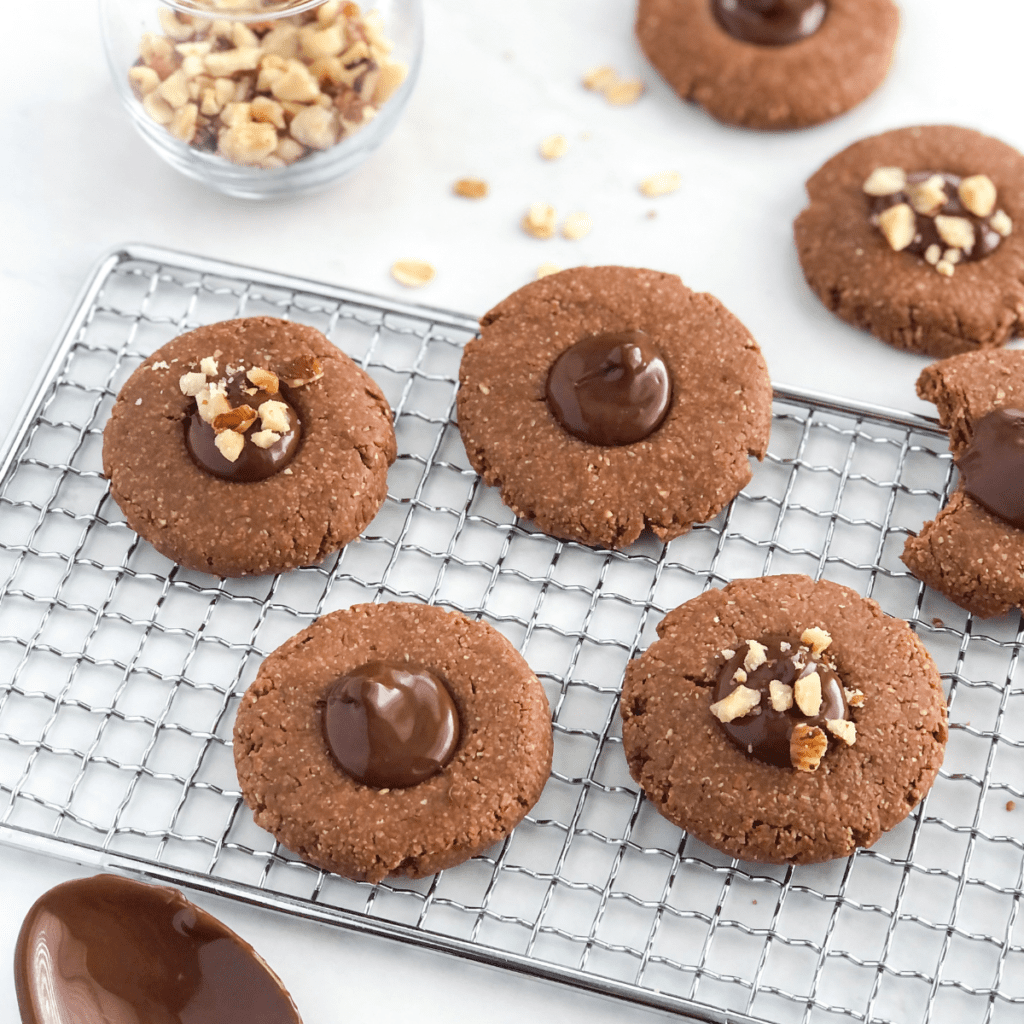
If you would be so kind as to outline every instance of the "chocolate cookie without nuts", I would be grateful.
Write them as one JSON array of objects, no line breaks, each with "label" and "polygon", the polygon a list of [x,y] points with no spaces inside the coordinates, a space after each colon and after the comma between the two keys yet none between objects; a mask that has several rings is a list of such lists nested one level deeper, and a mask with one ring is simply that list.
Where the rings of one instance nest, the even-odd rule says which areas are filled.
[{"label": "chocolate cookie without nuts", "polygon": [[681,98],[694,101],[723,123],[758,129],[797,129],[832,120],[862,101],[881,84],[889,70],[899,26],[898,8],[888,0],[640,0],[636,24],[637,39],[650,61]]},{"label": "chocolate cookie without nuts", "polygon": [[[706,593],[670,612],[658,626],[659,640],[627,667],[621,702],[624,752],[631,772],[655,807],[668,819],[720,851],[742,859],[775,863],[811,863],[849,855],[901,822],[929,790],[941,764],[947,735],[946,705],[936,666],[907,623],[885,616],[877,604],[836,583],[789,575],[740,580]],[[765,741],[778,747],[780,737],[737,728],[762,717],[785,725],[783,759],[759,749]],[[797,664],[774,665],[781,643],[787,659],[798,655]],[[830,697],[830,674],[839,680],[843,693]]]},{"label": "chocolate cookie without nuts", "polygon": [[761,350],[742,324],[713,296],[690,291],[675,275],[620,266],[565,270],[519,289],[481,318],[481,335],[466,346],[460,369],[457,418],[469,460],[488,484],[500,487],[504,503],[551,535],[615,549],[631,544],[647,526],[664,542],[715,516],[751,478],[749,456],[764,458],[770,429],[771,387]]},{"label": "chocolate cookie without nuts", "polygon": [[977,616],[990,617],[1024,605],[1024,449],[1024,350],[966,353],[933,364],[924,370],[917,381],[918,396],[937,405],[941,424],[950,431],[950,447],[961,471],[958,488],[934,520],[924,524],[918,535],[907,539],[901,559],[919,579]]},{"label": "chocolate cookie without nuts", "polygon": [[795,222],[795,241],[806,280],[823,304],[842,319],[896,347],[940,357],[1001,345],[1020,332],[1024,313],[1024,232],[1013,229],[1024,212],[1024,156],[1008,145],[970,129],[948,126],[927,126],[898,129],[857,142],[827,162],[806,183],[810,201]]},{"label": "chocolate cookie without nuts", "polygon": [[[507,640],[489,625],[427,605],[393,603],[359,605],[326,615],[269,655],[243,698],[234,728],[234,755],[241,789],[257,823],[312,865],[356,879],[376,882],[389,875],[421,877],[461,863],[508,835],[539,798],[552,766],[552,732],[547,700],[539,681]],[[370,684],[384,683],[380,663],[414,678],[399,682],[418,689],[425,674],[440,681],[458,712],[455,752],[438,757],[439,748],[416,741],[396,752],[394,736],[418,731],[406,726],[389,731],[383,701],[374,701]],[[343,769],[331,749],[359,717],[363,740],[350,746],[349,770]],[[347,725],[339,716],[333,737],[327,730],[328,699],[349,704]],[[429,749],[435,765],[422,777],[405,773]],[[443,733],[448,717],[433,696],[424,698]],[[386,787],[381,776],[359,783],[350,771],[368,779],[366,770],[399,772]]]},{"label": "chocolate cookie without nuts", "polygon": [[385,501],[387,469],[397,455],[388,402],[374,381],[315,328],[282,320],[257,317],[207,325],[174,339],[145,360],[122,387],[104,433],[103,465],[111,490],[129,525],[163,554],[185,567],[224,576],[276,573],[321,560],[359,535]]}]

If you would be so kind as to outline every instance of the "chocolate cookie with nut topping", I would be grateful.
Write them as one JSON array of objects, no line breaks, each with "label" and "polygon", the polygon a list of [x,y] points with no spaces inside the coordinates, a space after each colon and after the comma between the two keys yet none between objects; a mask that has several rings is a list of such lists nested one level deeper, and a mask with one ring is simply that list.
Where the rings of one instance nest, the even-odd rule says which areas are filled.
[{"label": "chocolate cookie with nut topping", "polygon": [[420,878],[458,864],[505,838],[539,799],[550,772],[553,746],[550,713],[543,687],[520,654],[493,627],[432,606],[397,603],[356,605],[324,616],[269,655],[241,702],[234,729],[234,756],[240,787],[257,823],[314,866],[360,880],[376,882],[392,874]]},{"label": "chocolate cookie with nut topping", "polygon": [[896,347],[940,357],[999,346],[1021,332],[1024,319],[1024,234],[1015,226],[1024,214],[1024,156],[1008,145],[972,130],[947,125],[898,129],[857,142],[827,162],[806,184],[810,203],[795,221],[795,240],[806,280],[824,304],[838,317]]},{"label": "chocolate cookie with nut topping", "polygon": [[718,850],[741,859],[773,863],[813,863],[849,855],[899,824],[929,791],[941,764],[947,736],[946,704],[935,662],[905,622],[887,617],[875,603],[838,584],[795,574],[734,581],[723,589],[709,591],[670,612],[658,626],[659,640],[628,666],[622,692],[623,747],[631,774],[663,816]]},{"label": "chocolate cookie with nut topping", "polygon": [[917,383],[918,396],[937,405],[941,423],[950,431],[950,445],[960,473],[958,486],[946,506],[913,537],[907,539],[901,559],[918,578],[970,612],[987,618],[1024,606],[1024,430],[1024,350],[1003,350],[961,354],[931,365],[922,372]]},{"label": "chocolate cookie with nut topping", "polygon": [[553,536],[611,548],[627,546],[648,527],[664,542],[715,516],[751,478],[749,457],[764,458],[770,429],[771,387],[761,350],[742,324],[713,296],[690,291],[675,275],[623,267],[574,268],[538,280],[512,294],[482,318],[480,336],[467,344],[460,368],[458,422],[469,460],[488,484],[498,486],[506,505]]},{"label": "chocolate cookie with nut topping", "polygon": [[266,316],[207,325],[173,340],[147,358],[122,387],[103,434],[103,466],[113,496],[131,527],[163,554],[187,568],[229,577],[279,572],[319,561],[359,535],[385,500],[387,470],[397,455],[390,409],[378,385],[315,328]]},{"label": "chocolate cookie with nut topping", "polygon": [[640,0],[636,23],[636,36],[649,60],[681,98],[695,102],[725,124],[761,129],[797,129],[832,120],[862,101],[882,83],[890,67],[899,25],[898,9],[892,0]]}]

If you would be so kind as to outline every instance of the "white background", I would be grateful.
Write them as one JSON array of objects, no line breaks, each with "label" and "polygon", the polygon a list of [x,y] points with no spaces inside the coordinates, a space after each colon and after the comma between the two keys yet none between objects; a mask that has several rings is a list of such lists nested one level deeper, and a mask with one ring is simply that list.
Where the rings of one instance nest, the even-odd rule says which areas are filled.
[{"label": "white background", "polygon": [[[0,403],[0,437],[5,437],[84,279],[100,253],[119,242],[144,241],[478,314],[530,279],[540,263],[637,265],[678,272],[689,286],[715,293],[748,325],[765,352],[774,381],[927,413],[912,387],[926,359],[895,351],[831,318],[804,285],[792,247],[791,222],[803,204],[803,181],[828,157],[859,137],[911,123],[952,123],[976,127],[1024,149],[1018,66],[1024,7],[1018,0],[903,0],[903,30],[891,78],[867,103],[829,126],[780,136],[723,128],[677,99],[647,65],[632,38],[632,0],[427,0],[427,42],[422,76],[402,124],[381,150],[348,179],[324,195],[271,206],[257,206],[223,198],[167,168],[135,134],[109,82],[93,0],[3,1],[0,62],[6,87],[0,122],[4,158],[0,210],[0,291],[6,401]],[[308,1024],[348,1019],[505,1022],[533,1016],[598,1024],[646,1015],[621,1004],[220,900],[197,899],[253,943],[283,978]],[[80,872],[70,865],[3,849],[0,853],[0,963],[10,963],[20,920],[41,891]],[[592,215],[595,230],[583,241],[529,239],[516,225],[533,201],[551,202],[562,215],[581,210]],[[645,80],[649,90],[635,106],[613,108],[578,84],[584,71],[600,63]],[[391,280],[387,269],[403,255],[428,259],[438,268],[434,282],[412,294]],[[662,169],[683,174],[683,190],[653,201],[638,193],[639,180]],[[475,203],[450,195],[451,182],[460,176],[482,176],[491,185],[491,197]],[[537,156],[538,141],[556,131],[570,138],[569,155],[550,163]],[[12,977],[0,969],[0,1020],[15,1019]]]}]

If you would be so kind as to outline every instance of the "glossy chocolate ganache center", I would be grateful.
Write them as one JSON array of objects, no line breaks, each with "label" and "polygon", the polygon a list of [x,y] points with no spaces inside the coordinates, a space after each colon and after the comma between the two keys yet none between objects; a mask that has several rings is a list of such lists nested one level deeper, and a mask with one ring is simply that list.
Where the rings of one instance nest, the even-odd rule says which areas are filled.
[{"label": "glossy chocolate ganache center", "polygon": [[101,875],[61,884],[43,895],[31,908],[21,928],[15,954],[15,982],[22,1024],[302,1024],[297,1009],[280,981],[247,943],[216,919],[171,888],[148,885],[112,875]]},{"label": "glossy chocolate ganache center", "polygon": [[587,336],[563,351],[551,367],[546,384],[546,399],[553,416],[569,433],[590,444],[604,446],[622,446],[640,441],[651,435],[663,421],[671,404],[672,384],[665,361],[650,338],[639,330]]},{"label": "glossy chocolate ganache center", "polygon": [[449,691],[441,679],[425,667],[410,663],[371,661],[340,677],[331,687],[323,704],[323,734],[337,764],[358,783],[379,788],[404,788],[421,782],[440,772],[451,759],[459,742],[460,724],[458,713]]},{"label": "glossy chocolate ganache center", "polygon": [[791,44],[815,34],[821,26],[828,12],[827,0],[711,0],[712,11],[717,21],[728,34],[741,41],[764,46],[781,46]]},{"label": "glossy chocolate ganache center", "polygon": [[1001,408],[988,413],[975,424],[971,441],[957,462],[965,492],[994,515],[1018,529],[1024,529],[1024,411],[1014,408]]}]

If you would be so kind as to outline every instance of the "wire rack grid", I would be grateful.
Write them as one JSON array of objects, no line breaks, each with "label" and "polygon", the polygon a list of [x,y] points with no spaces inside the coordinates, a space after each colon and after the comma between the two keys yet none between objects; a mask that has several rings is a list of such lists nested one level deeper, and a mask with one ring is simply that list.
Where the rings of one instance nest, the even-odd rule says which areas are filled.
[{"label": "wire rack grid", "polygon": [[[1012,1021],[1024,1011],[1024,926],[1019,910],[1024,879],[1024,771],[1024,691],[1017,670],[1023,636],[1019,616],[977,621],[919,584],[897,561],[904,540],[942,505],[955,477],[943,434],[929,420],[778,390],[770,453],[742,494],[715,520],[664,546],[647,537],[616,554],[559,542],[517,521],[468,466],[452,414],[461,347],[475,332],[471,318],[136,244],[105,257],[86,287],[0,466],[0,839],[11,844],[246,900],[712,1021],[816,1024],[823,1022]],[[826,865],[786,868],[731,861],[668,824],[647,804],[626,772],[616,711],[625,663],[650,643],[662,614],[692,596],[736,577],[793,571],[846,583],[912,623],[934,655],[948,687],[952,728],[945,765],[926,802],[872,849]],[[554,769],[539,804],[507,841],[455,869],[419,881],[389,880],[375,887],[324,874],[299,861],[254,825],[237,789],[230,746],[234,710],[264,655],[323,613],[361,600],[416,600],[440,604],[492,622],[521,650],[548,691],[555,735]],[[128,529],[99,472],[102,429],[119,386],[154,347],[199,324],[263,312],[316,325],[375,376],[395,410],[399,451],[385,504],[362,538],[322,564],[277,576],[225,581],[175,567]]]}]

